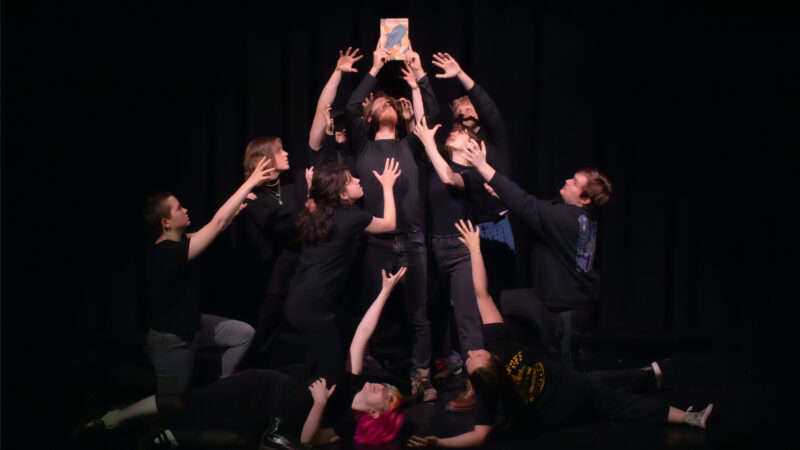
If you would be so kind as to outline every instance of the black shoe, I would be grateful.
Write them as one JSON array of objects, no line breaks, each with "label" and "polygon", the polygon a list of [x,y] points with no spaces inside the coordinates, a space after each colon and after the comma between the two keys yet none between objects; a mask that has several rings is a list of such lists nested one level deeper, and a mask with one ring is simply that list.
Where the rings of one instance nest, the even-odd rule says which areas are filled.
[{"label": "black shoe", "polygon": [[311,448],[310,446],[303,444],[297,440],[281,432],[280,428],[281,422],[279,417],[273,417],[265,432],[262,436],[259,447],[259,450],[306,450]]}]

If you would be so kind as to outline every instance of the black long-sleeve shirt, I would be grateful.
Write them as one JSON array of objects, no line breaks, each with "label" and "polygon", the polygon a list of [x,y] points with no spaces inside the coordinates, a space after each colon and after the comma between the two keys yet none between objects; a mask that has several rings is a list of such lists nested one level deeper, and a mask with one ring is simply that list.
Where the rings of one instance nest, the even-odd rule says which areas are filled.
[{"label": "black long-sleeve shirt", "polygon": [[[505,174],[509,173],[508,153],[509,149],[509,137],[507,128],[497,105],[481,86],[476,83],[467,93],[479,118],[480,128],[477,134],[485,142],[487,150],[487,162],[498,171]],[[506,210],[505,206],[495,198],[487,193],[476,196],[475,201],[476,205],[475,212],[477,222],[483,222],[498,219],[501,212]]]},{"label": "black long-sleeve shirt", "polygon": [[590,307],[598,295],[598,288],[593,266],[596,244],[597,222],[591,218],[589,212],[577,206],[554,201],[541,200],[525,192],[498,171],[488,183],[492,187],[511,212],[519,216],[536,235],[536,242],[532,251],[532,275],[534,287],[545,305],[554,310],[585,308]]}]

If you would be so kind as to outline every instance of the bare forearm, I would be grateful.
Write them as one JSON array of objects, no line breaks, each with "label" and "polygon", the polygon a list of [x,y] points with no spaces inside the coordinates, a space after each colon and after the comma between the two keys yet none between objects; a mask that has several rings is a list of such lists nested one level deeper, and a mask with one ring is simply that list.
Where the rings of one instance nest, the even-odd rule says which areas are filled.
[{"label": "bare forearm", "polygon": [[474,430],[463,434],[447,438],[438,439],[437,444],[438,447],[451,448],[456,448],[480,446],[486,442],[491,428],[489,426],[489,430],[483,430],[481,426],[477,426]]},{"label": "bare forearm", "polygon": [[473,79],[466,74],[462,69],[458,74],[457,77],[462,84],[465,89],[465,90],[469,91],[473,87],[475,83]]},{"label": "bare forearm", "polygon": [[394,195],[393,190],[393,186],[383,186],[384,207],[384,211],[383,218],[392,229],[396,228],[396,207]]},{"label": "bare forearm", "polygon": [[424,115],[424,104],[422,98],[421,91],[418,85],[412,88],[412,102],[414,113],[415,119],[415,123],[419,123]]},{"label": "bare forearm", "polygon": [[306,444],[310,444],[319,430],[322,417],[327,403],[319,402],[315,402],[308,415],[301,432],[301,443]]},{"label": "bare forearm", "polygon": [[480,249],[476,249],[470,248],[473,284],[475,292],[477,296],[489,296],[488,287],[488,281],[483,259]]},{"label": "bare forearm", "polygon": [[427,155],[441,181],[447,185],[457,186],[462,189],[464,188],[463,180],[460,174],[455,173],[440,154],[434,142],[425,142],[424,144]]}]

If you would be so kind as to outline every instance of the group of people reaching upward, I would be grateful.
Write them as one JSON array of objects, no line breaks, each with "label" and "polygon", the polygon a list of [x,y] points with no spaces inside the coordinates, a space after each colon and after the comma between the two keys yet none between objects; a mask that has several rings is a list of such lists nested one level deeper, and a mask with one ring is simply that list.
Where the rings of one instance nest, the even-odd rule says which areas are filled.
[{"label": "group of people reaching upward", "polygon": [[[430,371],[435,366],[431,327],[428,298],[428,249],[432,252],[453,313],[457,347],[469,380],[464,392],[447,405],[450,411],[477,410],[474,431],[447,438],[412,436],[407,445],[461,447],[482,444],[496,427],[559,426],[583,416],[654,423],[683,422],[704,428],[712,405],[699,412],[683,411],[649,397],[613,390],[591,377],[548,359],[548,355],[519,345],[492,299],[505,286],[501,276],[494,279],[487,267],[514,264],[482,252],[489,242],[504,249],[513,258],[515,247],[508,216],[518,216],[536,240],[532,263],[536,297],[528,299],[551,313],[582,311],[590,314],[597,292],[593,269],[597,225],[590,212],[610,201],[611,183],[595,169],[580,170],[562,186],[559,202],[536,199],[502,174],[508,170],[508,131],[497,106],[448,53],[434,53],[432,63],[443,71],[436,78],[457,78],[468,94],[452,102],[453,124],[442,148],[436,142],[438,103],[418,53],[409,50],[400,71],[410,90],[411,101],[373,91],[390,54],[378,44],[370,69],[349,97],[343,117],[331,117],[331,106],[342,78],[363,56],[351,48],[339,53],[337,64],[319,99],[307,143],[313,165],[304,171],[290,170],[288,156],[279,137],[256,138],[248,144],[243,160],[246,181],[218,210],[211,222],[187,237],[188,212],[172,194],[162,193],[149,199],[144,213],[158,235],[148,254],[148,353],[156,372],[158,393],[120,410],[114,410],[85,426],[109,429],[137,417],[159,415],[168,425],[158,442],[256,443],[272,417],[279,417],[304,444],[320,444],[346,439],[379,444],[395,438],[403,422],[400,391],[391,385],[367,382],[361,377],[365,361],[371,361],[368,342],[382,323],[399,318],[380,316],[390,297],[400,303],[412,333],[409,371],[410,397],[426,403],[439,398]],[[263,301],[258,319],[246,322],[200,313],[192,262],[241,212],[250,248],[263,269]],[[314,379],[308,386],[261,364],[282,322],[305,335],[306,359]],[[219,382],[189,390],[195,349],[208,345],[225,346]],[[344,296],[361,319],[353,332],[342,325]],[[552,319],[547,316],[531,318],[538,323]]]}]

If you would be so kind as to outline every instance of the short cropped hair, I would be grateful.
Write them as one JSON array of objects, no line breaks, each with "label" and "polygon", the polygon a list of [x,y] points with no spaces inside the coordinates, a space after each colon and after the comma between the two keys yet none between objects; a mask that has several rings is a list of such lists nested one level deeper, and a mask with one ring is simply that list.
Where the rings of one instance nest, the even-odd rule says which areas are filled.
[{"label": "short cropped hair", "polygon": [[611,199],[612,191],[612,187],[611,183],[606,176],[600,173],[597,169],[591,168],[586,168],[578,171],[587,177],[587,183],[580,197],[589,199],[590,203],[586,205],[586,209],[590,210],[601,207],[608,203]]}]

